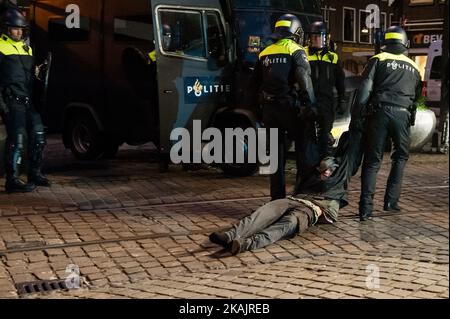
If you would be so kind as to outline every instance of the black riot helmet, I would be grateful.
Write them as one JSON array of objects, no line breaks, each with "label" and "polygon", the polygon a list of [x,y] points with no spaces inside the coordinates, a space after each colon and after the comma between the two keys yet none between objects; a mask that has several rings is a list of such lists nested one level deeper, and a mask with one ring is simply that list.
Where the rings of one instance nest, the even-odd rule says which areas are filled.
[{"label": "black riot helmet", "polygon": [[298,43],[298,44],[302,44],[304,40],[304,32],[301,21],[294,15],[290,14],[285,14],[278,19],[275,25],[275,31],[272,35],[273,40],[287,39],[291,39]]},{"label": "black riot helmet", "polygon": [[408,37],[404,29],[398,26],[392,26],[386,30],[383,37],[382,45],[382,49],[385,51],[389,51],[389,48],[399,48],[404,51],[405,51],[409,48],[409,44]]},{"label": "black riot helmet", "polygon": [[[308,41],[309,46],[318,49],[322,49],[328,46],[328,32],[327,28],[326,23],[325,23],[321,21],[317,21],[312,23],[309,27],[308,34]],[[319,36],[321,40],[320,45],[316,45],[312,40],[312,36]]]},{"label": "black riot helmet", "polygon": [[7,9],[3,14],[1,18],[1,22],[2,28],[6,29],[9,28],[28,28],[28,23],[25,17],[21,14],[19,10],[15,9]]}]

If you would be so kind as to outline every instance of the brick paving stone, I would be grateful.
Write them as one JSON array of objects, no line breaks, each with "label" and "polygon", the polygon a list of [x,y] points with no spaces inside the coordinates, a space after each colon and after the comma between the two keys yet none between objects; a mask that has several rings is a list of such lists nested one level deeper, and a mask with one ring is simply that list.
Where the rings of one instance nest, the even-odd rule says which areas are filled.
[{"label": "brick paving stone", "polygon": [[[61,143],[50,139],[47,165],[53,167],[55,184],[51,189],[40,190],[32,195],[0,195],[0,251],[19,245],[69,244],[73,246],[88,241],[82,247],[56,248],[19,253],[9,253],[0,260],[0,287],[9,287],[1,281],[4,277],[9,282],[28,281],[55,276],[64,278],[67,264],[77,264],[90,283],[96,287],[107,287],[108,291],[85,290],[70,294],[58,293],[51,296],[71,297],[99,296],[105,298],[115,296],[115,288],[109,287],[111,282],[125,284],[120,296],[138,298],[145,296],[160,297],[157,291],[145,291],[132,288],[147,279],[146,285],[152,285],[153,280],[160,280],[161,287],[170,287],[180,293],[173,297],[206,297],[230,298],[229,294],[263,297],[264,292],[272,297],[281,298],[291,296],[314,298],[395,297],[405,298],[448,297],[448,173],[448,158],[440,156],[413,155],[406,171],[404,193],[400,203],[405,212],[399,215],[381,214],[382,194],[381,188],[386,182],[389,165],[384,164],[380,173],[380,189],[376,195],[376,220],[370,224],[360,224],[355,218],[359,187],[358,177],[350,183],[350,206],[341,212],[341,221],[335,225],[315,227],[309,232],[263,249],[236,257],[224,256],[218,258],[212,255],[220,248],[207,242],[207,234],[197,234],[186,236],[169,236],[171,231],[187,232],[229,226],[267,201],[268,191],[268,178],[263,176],[227,180],[217,171],[183,172],[178,167],[163,175],[157,174],[157,163],[149,163],[144,151],[125,150],[103,170],[78,170],[79,165],[62,150]],[[366,268],[370,263],[380,266],[381,286],[378,292],[366,290]],[[196,291],[183,291],[183,282],[212,289],[212,294]],[[155,206],[163,203],[192,202],[217,199],[218,202],[191,205]],[[162,238],[126,240],[122,237],[150,236],[162,233]],[[250,197],[255,195],[267,198],[226,202],[219,201],[225,198],[235,199]],[[117,243],[88,244],[99,239],[117,240]],[[291,187],[296,173],[289,173],[286,177]],[[81,210],[105,208],[101,211],[85,212]],[[62,164],[72,168],[62,170]],[[131,160],[137,154],[142,157]],[[213,283],[223,283],[221,287]]]}]

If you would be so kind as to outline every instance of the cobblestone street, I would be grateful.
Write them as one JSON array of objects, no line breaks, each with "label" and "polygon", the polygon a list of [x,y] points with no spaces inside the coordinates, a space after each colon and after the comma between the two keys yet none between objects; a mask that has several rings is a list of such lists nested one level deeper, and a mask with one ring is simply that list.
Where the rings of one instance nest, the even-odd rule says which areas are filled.
[{"label": "cobblestone street", "polygon": [[[40,189],[28,195],[6,195],[3,189],[4,179],[0,180],[0,298],[290,298],[449,298],[449,184],[448,156],[427,154],[413,155],[407,168],[400,214],[382,213],[383,193],[389,169],[388,155],[379,177],[375,220],[361,224],[357,216],[359,193],[359,178],[354,179],[350,188],[350,206],[343,210],[336,225],[316,226],[309,232],[260,250],[233,257],[208,241],[208,235],[213,231],[226,228],[269,200],[269,183],[267,177],[229,178],[216,169],[187,172],[173,165],[168,173],[160,173],[155,154],[150,147],[122,149],[117,159],[90,163],[78,162],[72,158],[69,151],[63,149],[58,137],[51,137],[47,151],[46,171],[55,183],[51,189]],[[67,278],[66,267],[71,264],[79,266],[83,283],[80,289],[33,294],[19,294],[15,286],[20,283]],[[295,172],[290,169],[289,186],[293,185]],[[379,276],[379,282],[369,279]]]}]

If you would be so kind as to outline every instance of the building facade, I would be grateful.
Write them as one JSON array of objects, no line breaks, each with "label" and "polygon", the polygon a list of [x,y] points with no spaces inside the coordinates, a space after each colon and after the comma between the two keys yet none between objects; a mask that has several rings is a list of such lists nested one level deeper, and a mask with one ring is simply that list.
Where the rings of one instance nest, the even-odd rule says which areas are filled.
[{"label": "building facade", "polygon": [[390,6],[388,0],[324,0],[322,4],[322,10],[324,19],[327,23],[331,33],[331,37],[337,48],[337,51],[345,68],[354,73],[360,73],[367,61],[368,57],[373,56],[375,52],[375,29],[370,27],[375,26],[374,15],[370,15],[375,4],[380,10],[380,22],[379,27],[384,30],[393,23],[396,19],[394,15],[394,8]]},{"label": "building facade", "polygon": [[434,41],[442,41],[444,37],[444,25],[445,15],[448,15],[448,10],[446,4],[447,0],[396,0],[393,6],[396,19],[395,23],[404,27],[408,34],[410,41],[410,48],[409,53],[419,66],[423,75],[427,64],[429,47]]},{"label": "building facade", "polygon": [[376,5],[381,9],[380,26],[383,30],[392,25],[401,25],[407,31],[411,45],[409,53],[419,66],[424,76],[428,50],[432,42],[443,39],[444,33],[444,19],[448,12],[446,5],[446,0],[324,0],[322,4],[323,16],[329,27],[332,38],[337,47],[337,51],[345,68],[353,73],[360,73],[369,57],[375,53],[375,37],[374,30],[368,28],[367,19],[371,5]]}]

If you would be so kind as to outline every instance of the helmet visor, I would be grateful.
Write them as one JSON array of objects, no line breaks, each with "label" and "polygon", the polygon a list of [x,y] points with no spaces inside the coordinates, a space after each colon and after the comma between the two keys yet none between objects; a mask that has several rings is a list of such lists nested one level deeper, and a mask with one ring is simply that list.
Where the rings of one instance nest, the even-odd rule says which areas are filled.
[{"label": "helmet visor", "polygon": [[326,47],[328,42],[327,35],[324,33],[309,33],[308,36],[308,45],[313,48],[317,48],[320,49]]}]

